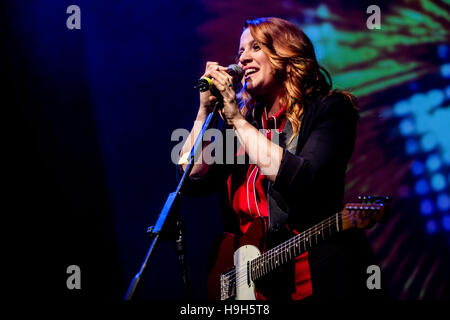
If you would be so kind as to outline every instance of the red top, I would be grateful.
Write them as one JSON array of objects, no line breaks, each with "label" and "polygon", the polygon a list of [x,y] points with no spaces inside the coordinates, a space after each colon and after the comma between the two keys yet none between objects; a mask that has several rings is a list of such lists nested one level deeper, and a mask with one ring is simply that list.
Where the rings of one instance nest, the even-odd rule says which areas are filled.
[{"label": "red top", "polygon": [[[240,222],[240,230],[245,233],[256,216],[268,217],[268,203],[267,199],[268,179],[261,173],[259,168],[255,164],[239,165],[228,178],[227,181],[228,194],[231,207],[236,214]],[[312,295],[312,289],[310,271],[308,260],[308,252],[306,252],[295,259],[295,291],[291,295],[291,299],[298,300]],[[286,121],[285,110],[281,109],[278,113],[269,118],[265,109],[261,117],[263,133],[270,139],[272,138],[272,130],[282,131]],[[236,156],[241,156],[246,153],[241,145]]]}]

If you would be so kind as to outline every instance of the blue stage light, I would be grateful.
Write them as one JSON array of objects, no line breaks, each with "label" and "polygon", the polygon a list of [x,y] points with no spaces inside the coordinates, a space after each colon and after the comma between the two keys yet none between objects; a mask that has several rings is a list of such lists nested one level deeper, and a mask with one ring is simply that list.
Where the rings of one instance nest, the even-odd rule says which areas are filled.
[{"label": "blue stage light", "polygon": [[442,64],[440,70],[441,68],[441,75],[445,78],[450,78],[450,64]]},{"label": "blue stage light", "polygon": [[418,109],[422,109],[427,107],[429,102],[428,99],[428,98],[425,94],[421,93],[415,93],[417,94],[413,94],[410,99],[411,111],[417,110]]},{"label": "blue stage light", "polygon": [[444,162],[445,163],[449,165],[450,165],[450,150],[447,150],[443,152],[442,159]]},{"label": "blue stage light", "polygon": [[414,175],[420,175],[425,172],[425,167],[423,163],[420,161],[416,160],[412,163],[411,168],[411,170]]},{"label": "blue stage light", "polygon": [[441,166],[442,163],[441,158],[438,154],[432,154],[427,158],[426,163],[427,169],[432,172],[438,170]]},{"label": "blue stage light", "polygon": [[326,35],[335,34],[336,32],[335,27],[334,29],[333,25],[328,22],[325,22],[321,27],[321,33]]},{"label": "blue stage light", "polygon": [[445,60],[448,56],[448,46],[442,44],[437,47],[437,54],[440,59]]},{"label": "blue stage light", "polygon": [[394,114],[398,116],[403,116],[411,112],[411,106],[409,102],[404,100],[400,100],[402,101],[397,102],[393,107]]},{"label": "blue stage light", "polygon": [[412,139],[408,139],[405,144],[405,152],[409,155],[415,154],[416,153],[419,151],[419,145],[416,140]]},{"label": "blue stage light", "polygon": [[437,232],[438,230],[438,226],[435,220],[429,220],[426,224],[426,230],[428,234],[433,234]]},{"label": "blue stage light", "polygon": [[429,151],[436,147],[437,143],[437,140],[433,133],[428,133],[423,136],[421,140],[421,146],[424,151]]},{"label": "blue stage light", "polygon": [[324,4],[320,4],[317,8],[317,16],[321,18],[328,18],[330,17],[330,13],[326,5]]},{"label": "blue stage light", "polygon": [[320,40],[321,33],[321,29],[316,25],[311,25],[304,27],[303,31],[310,39],[314,44],[316,40],[317,41]]},{"label": "blue stage light", "polygon": [[444,215],[442,219],[442,226],[445,231],[450,231],[450,215],[446,214],[448,215]]},{"label": "blue stage light", "polygon": [[446,186],[446,182],[445,179],[443,175],[439,173],[435,174],[431,177],[431,185],[434,190],[439,191],[443,190]]},{"label": "blue stage light", "polygon": [[448,86],[444,89],[445,94],[447,98],[450,98],[450,85]]},{"label": "blue stage light", "polygon": [[444,211],[449,210],[450,208],[450,198],[448,194],[444,193],[440,194],[437,197],[436,203],[439,210]]},{"label": "blue stage light", "polygon": [[427,95],[430,105],[434,107],[434,106],[438,106],[442,104],[442,103],[445,99],[445,95],[443,91],[439,89],[434,89],[430,91],[429,91]]},{"label": "blue stage light", "polygon": [[399,127],[400,132],[403,136],[407,136],[413,134],[415,130],[415,126],[413,121],[410,119],[404,119],[400,122]]},{"label": "blue stage light", "polygon": [[320,61],[324,58],[326,50],[325,50],[324,46],[319,43],[315,43],[317,44],[314,44],[315,48],[315,52],[317,60]]},{"label": "blue stage light", "polygon": [[427,180],[423,179],[421,179],[417,181],[415,185],[415,190],[417,194],[422,195],[427,194],[429,191],[429,186]]},{"label": "blue stage light", "polygon": [[435,211],[433,202],[429,199],[425,199],[421,201],[420,208],[422,214],[426,216],[430,215]]}]

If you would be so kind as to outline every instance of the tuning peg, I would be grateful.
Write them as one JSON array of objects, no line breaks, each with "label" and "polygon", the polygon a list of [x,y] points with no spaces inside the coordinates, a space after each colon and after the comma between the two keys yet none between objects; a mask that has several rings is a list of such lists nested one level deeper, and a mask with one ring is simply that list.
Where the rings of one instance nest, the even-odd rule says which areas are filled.
[{"label": "tuning peg", "polygon": [[392,201],[392,197],[390,196],[374,196],[374,201],[377,203],[384,204],[382,203],[386,204],[390,204]]},{"label": "tuning peg", "polygon": [[392,201],[392,197],[390,196],[382,196],[371,195],[367,196],[358,196],[358,200],[359,199],[361,203],[368,203],[370,204],[375,203],[379,204],[383,203],[386,204],[390,204]]},{"label": "tuning peg", "polygon": [[362,203],[367,203],[367,196],[358,196],[358,200]]}]

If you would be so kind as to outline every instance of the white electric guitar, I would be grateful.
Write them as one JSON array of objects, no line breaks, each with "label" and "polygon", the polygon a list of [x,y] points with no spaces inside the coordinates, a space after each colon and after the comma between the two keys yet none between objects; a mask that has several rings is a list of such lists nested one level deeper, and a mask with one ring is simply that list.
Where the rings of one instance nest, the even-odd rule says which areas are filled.
[{"label": "white electric guitar", "polygon": [[225,300],[229,299],[244,300],[257,300],[255,281],[275,270],[336,233],[352,228],[366,229],[371,227],[377,222],[383,221],[387,218],[386,210],[391,201],[390,197],[368,196],[359,198],[363,203],[348,203],[342,211],[337,213],[286,241],[264,252],[267,226],[266,219],[261,217],[256,219],[242,237],[229,233],[224,233],[217,248],[216,259],[208,274],[208,298],[214,300]]}]

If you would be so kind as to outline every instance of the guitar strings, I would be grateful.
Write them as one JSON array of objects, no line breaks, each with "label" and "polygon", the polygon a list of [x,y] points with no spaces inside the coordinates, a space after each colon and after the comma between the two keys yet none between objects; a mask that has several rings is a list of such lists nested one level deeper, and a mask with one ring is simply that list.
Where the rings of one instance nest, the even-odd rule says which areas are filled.
[{"label": "guitar strings", "polygon": [[[299,241],[297,240],[303,240],[312,236],[313,229],[318,229],[313,227],[310,228],[295,236],[290,239],[284,243],[277,246],[267,251],[260,256],[254,259],[261,259],[272,258],[275,254],[276,251],[282,251],[281,248],[285,246],[287,246],[294,242],[294,243]],[[323,224],[321,229],[323,233],[323,227],[328,228],[332,225],[331,224],[336,222],[335,214],[325,220]],[[237,271],[233,269],[223,274],[224,276]],[[338,217],[338,219],[343,219],[340,217]],[[246,269],[246,266],[242,267]]]},{"label": "guitar strings", "polygon": [[[289,260],[292,260],[291,253],[289,249],[289,259],[287,255],[284,262],[282,254],[288,246],[292,247],[292,243],[304,240],[307,238],[310,238],[315,235],[316,237],[316,244],[317,242],[317,236],[319,229],[316,225],[312,227],[293,237],[287,241],[269,250],[262,255],[251,261],[253,261],[259,258],[268,260],[271,259],[276,255],[280,256],[281,264],[277,260],[273,269],[280,267],[281,265]],[[328,228],[337,221],[339,223],[345,218],[354,218],[355,215],[353,211],[348,211],[346,212],[340,212],[327,218],[327,219],[323,221],[320,230],[322,233],[322,237],[324,237],[323,228]],[[237,285],[247,282],[247,274],[248,273],[244,272],[248,265],[242,265],[238,270],[233,269],[223,275],[229,275],[229,281],[235,280]],[[377,208],[372,205],[368,208],[363,208],[372,210]],[[240,272],[240,276],[234,280],[233,277],[236,277],[236,272]],[[301,254],[295,255],[295,247],[294,249],[294,258]],[[261,276],[257,276],[254,280],[258,279]],[[262,276],[267,272],[263,272]],[[228,274],[233,273],[232,276]],[[336,221],[336,215],[338,216]],[[307,250],[303,251],[306,252]]]},{"label": "guitar strings", "polygon": [[[278,246],[273,248],[265,253],[263,259],[269,260],[279,254],[280,259],[273,262],[275,266],[271,269],[279,268],[283,264],[289,260],[286,255],[286,261],[283,261],[283,253],[285,248],[293,243],[306,240],[305,239],[313,237],[315,235],[317,240],[317,227],[313,226],[302,233],[294,237],[282,244]],[[248,276],[245,270],[248,266],[244,265],[236,272],[240,272],[238,277],[236,279],[236,273],[230,277],[230,281],[236,280],[236,287],[246,282]],[[328,228],[336,222],[336,215],[333,215],[323,222],[321,230],[323,234],[323,227]],[[337,218],[338,223],[342,221],[341,213]],[[270,265],[269,268],[270,268],[274,265]],[[346,214],[349,215],[354,215],[352,214]],[[253,279],[255,280],[260,277]],[[262,273],[265,274],[265,272]]]},{"label": "guitar strings", "polygon": [[[269,250],[262,255],[254,259],[255,260],[259,258],[267,260],[272,259],[276,255],[280,255],[279,251],[283,252],[285,251],[285,247],[290,246],[294,243],[299,241],[303,241],[307,238],[310,238],[318,234],[318,231],[321,231],[324,235],[323,229],[329,227],[336,222],[336,215],[332,215],[324,221],[322,222],[322,226],[319,230],[317,226],[311,227],[303,232],[293,237],[284,243]],[[236,280],[236,285],[239,285],[247,281],[247,273],[243,272],[247,269],[247,265],[243,265],[238,269],[234,269],[222,274],[226,277],[228,277],[228,281]],[[280,267],[283,263],[293,258],[286,258],[284,262],[281,254],[281,264],[277,260],[275,263],[275,268],[273,269]],[[350,212],[349,213],[341,213],[337,219],[338,223],[342,221],[343,217],[341,216],[344,214],[345,217],[355,215]],[[235,279],[234,278],[238,272],[240,276]],[[291,253],[288,254],[291,256]],[[277,263],[279,264],[277,267]]]},{"label": "guitar strings", "polygon": [[[278,268],[284,263],[293,259],[289,248],[286,252],[289,250],[289,258],[286,257],[284,262],[283,259],[282,253],[286,250],[282,247],[286,248],[292,245],[293,242],[297,242],[316,235],[316,244],[317,242],[317,234],[319,228],[316,225],[312,227],[293,237],[287,241],[269,250],[262,255],[252,260],[253,261],[261,257],[263,259],[272,259],[274,255],[279,255],[281,259],[281,263],[277,266],[276,263],[274,269]],[[354,218],[355,215],[353,211],[349,211],[345,212],[339,212],[329,217],[321,223],[322,225],[320,229],[322,232],[322,237],[324,237],[323,228],[328,228],[337,221],[339,223],[345,218],[349,217]],[[244,272],[248,265],[243,265],[237,270],[233,269],[223,274],[224,276],[228,277],[227,281],[234,281],[233,277],[236,277],[236,273],[240,272],[239,278],[236,278],[236,285],[239,285],[243,283],[247,282],[247,274],[248,273]],[[364,210],[371,209],[369,210],[380,209],[375,207],[374,207],[372,203],[369,208],[363,208]],[[295,254],[295,247],[294,249],[294,258],[301,254]],[[257,276],[255,280],[259,278],[261,276]],[[267,272],[263,272],[262,276]],[[337,214],[337,220],[335,219]],[[278,252],[281,251],[281,254]],[[271,267],[269,264],[269,268]]]}]

